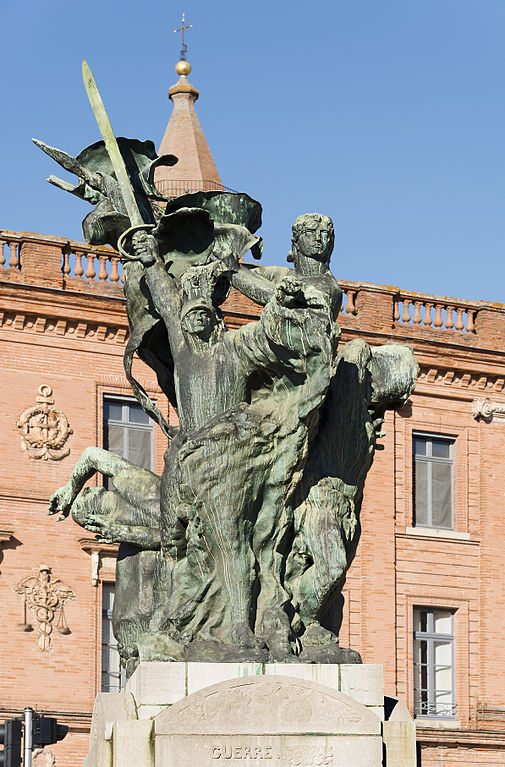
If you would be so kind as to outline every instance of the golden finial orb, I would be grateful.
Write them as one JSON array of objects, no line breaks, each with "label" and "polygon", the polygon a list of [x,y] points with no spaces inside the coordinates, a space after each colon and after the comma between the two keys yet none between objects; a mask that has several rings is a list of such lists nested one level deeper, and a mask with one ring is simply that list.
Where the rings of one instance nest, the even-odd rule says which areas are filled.
[{"label": "golden finial orb", "polygon": [[185,60],[180,60],[175,66],[175,72],[180,76],[184,75],[185,76],[189,75],[191,71],[191,65]]}]

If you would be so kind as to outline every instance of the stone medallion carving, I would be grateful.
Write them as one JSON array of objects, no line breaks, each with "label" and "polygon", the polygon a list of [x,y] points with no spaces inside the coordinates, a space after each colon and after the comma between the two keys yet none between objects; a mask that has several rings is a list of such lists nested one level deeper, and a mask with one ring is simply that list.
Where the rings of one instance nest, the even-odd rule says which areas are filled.
[{"label": "stone medallion carving", "polygon": [[488,422],[492,421],[494,417],[501,419],[505,419],[505,404],[501,403],[493,403],[488,399],[483,400],[475,400],[472,404],[472,416],[476,419],[482,419]]},{"label": "stone medallion carving", "polygon": [[[75,594],[72,589],[62,582],[59,578],[51,579],[51,569],[46,565],[40,564],[38,570],[38,575],[32,575],[22,580],[11,588],[21,596],[26,607],[32,611],[38,633],[37,646],[43,651],[48,650],[51,644],[51,636],[54,627],[60,634],[69,634],[70,630],[65,620],[64,609],[65,602],[74,598]],[[58,619],[55,624],[56,615]]]},{"label": "stone medallion carving", "polygon": [[17,425],[21,432],[22,448],[30,458],[48,460],[59,460],[70,454],[70,449],[65,447],[65,443],[72,431],[65,415],[53,407],[55,403],[50,385],[42,384],[38,390],[39,394],[36,399],[36,404],[23,412],[18,421]]}]

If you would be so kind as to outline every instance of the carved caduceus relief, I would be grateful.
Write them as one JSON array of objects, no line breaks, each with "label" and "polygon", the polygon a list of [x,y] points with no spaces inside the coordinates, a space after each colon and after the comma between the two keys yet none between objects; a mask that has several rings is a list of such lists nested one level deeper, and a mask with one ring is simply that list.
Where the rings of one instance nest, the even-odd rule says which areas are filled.
[{"label": "carved caduceus relief", "polygon": [[[70,633],[64,614],[64,603],[74,598],[75,594],[71,588],[66,585],[59,579],[51,580],[51,569],[46,565],[39,565],[39,571],[38,575],[25,578],[13,587],[13,591],[21,595],[25,606],[32,611],[39,634],[36,644],[43,651],[49,649],[51,642],[51,635],[54,627],[62,634]],[[59,613],[58,623],[54,626],[54,618]]]},{"label": "carved caduceus relief", "polygon": [[36,399],[37,404],[25,410],[19,418],[17,425],[21,431],[22,443],[22,448],[31,458],[47,460],[59,460],[70,454],[70,449],[63,446],[72,431],[65,415],[52,407],[54,403],[51,387],[44,383],[38,389],[39,395]]}]

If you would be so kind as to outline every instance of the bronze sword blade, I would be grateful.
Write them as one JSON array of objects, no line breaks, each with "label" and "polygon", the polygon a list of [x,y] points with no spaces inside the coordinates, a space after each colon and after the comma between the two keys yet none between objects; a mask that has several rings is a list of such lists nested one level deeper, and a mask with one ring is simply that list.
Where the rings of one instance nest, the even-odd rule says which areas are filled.
[{"label": "bronze sword blade", "polygon": [[83,79],[87,94],[101,134],[104,140],[106,149],[110,158],[132,226],[138,226],[144,224],[127,170],[109,119],[91,71],[85,59],[82,63]]}]

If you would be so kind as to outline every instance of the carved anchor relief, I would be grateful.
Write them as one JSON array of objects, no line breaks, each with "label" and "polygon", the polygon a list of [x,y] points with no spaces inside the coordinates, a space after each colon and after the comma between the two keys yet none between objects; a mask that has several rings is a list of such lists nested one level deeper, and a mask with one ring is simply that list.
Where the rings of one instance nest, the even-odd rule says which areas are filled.
[{"label": "carved anchor relief", "polygon": [[65,415],[52,407],[54,400],[51,387],[43,383],[38,389],[39,395],[36,399],[37,404],[25,410],[20,416],[17,426],[21,430],[22,448],[30,458],[48,460],[60,460],[70,453],[70,449],[63,446],[72,431]]},{"label": "carved anchor relief", "polygon": [[25,578],[13,587],[13,591],[21,595],[25,606],[25,622],[22,630],[28,630],[26,620],[26,608],[31,608],[39,634],[36,644],[43,651],[48,650],[50,646],[54,620],[57,613],[59,613],[59,618],[55,627],[61,634],[69,634],[70,630],[66,622],[64,614],[64,603],[74,598],[75,594],[72,589],[65,584],[58,578],[51,581],[51,568],[43,564],[39,566],[39,575]]}]

